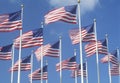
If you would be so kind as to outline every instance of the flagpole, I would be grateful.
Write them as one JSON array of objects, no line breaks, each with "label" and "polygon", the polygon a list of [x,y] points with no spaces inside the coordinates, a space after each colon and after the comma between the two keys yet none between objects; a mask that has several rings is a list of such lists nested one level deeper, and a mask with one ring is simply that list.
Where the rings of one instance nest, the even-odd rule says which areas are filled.
[{"label": "flagpole", "polygon": [[[48,63],[46,59],[46,65],[48,68]],[[48,78],[47,76],[46,83],[48,83]],[[48,71],[47,70],[47,72],[48,72]]]},{"label": "flagpole", "polygon": [[62,38],[63,37],[59,36],[60,45],[59,43],[60,50],[59,48],[60,52],[59,51],[60,60],[60,83],[62,83],[62,62],[61,64],[62,60],[62,52],[61,48],[62,50],[61,44],[62,46]]},{"label": "flagpole", "polygon": [[86,83],[88,83],[88,69],[87,58],[86,61]]},{"label": "flagpole", "polygon": [[118,48],[117,49],[118,60],[118,66],[119,64],[118,68],[119,66],[119,72],[118,70],[119,74],[119,83],[120,83],[120,58],[119,60],[120,56],[120,53]]},{"label": "flagpole", "polygon": [[[15,48],[14,50],[14,45],[13,43],[12,50],[12,66],[10,67],[13,67],[14,63],[14,52]],[[12,70],[11,73],[11,83],[13,83],[13,69],[10,70]]]},{"label": "flagpole", "polygon": [[[108,64],[109,76],[109,83],[112,83],[111,75],[110,66],[110,54],[108,54]],[[107,52],[109,53],[108,40],[108,35],[106,33],[105,37],[106,36],[107,48]]]},{"label": "flagpole", "polygon": [[[43,46],[42,44],[40,51],[41,63],[41,83],[43,83],[43,77],[42,79],[43,73],[43,55],[42,54],[43,50]],[[41,22],[41,28],[43,28],[43,22]]]},{"label": "flagpole", "polygon": [[[79,24],[79,28],[80,34],[79,33],[80,39],[80,45],[79,43],[80,47],[80,64],[84,64],[83,63],[82,50],[82,36],[81,27],[81,23],[80,10],[80,0],[78,0],[78,19],[79,23],[77,24]],[[84,83],[83,76],[83,65],[81,65],[81,83]]]},{"label": "flagpole", "polygon": [[[77,83],[77,68],[75,71],[75,83]],[[76,49],[74,49],[74,55],[76,58]],[[76,66],[77,66],[77,65],[76,64]]]},{"label": "flagpole", "polygon": [[[17,83],[20,83],[20,68],[21,70],[20,65],[21,61],[20,63],[21,57],[21,49],[22,37],[22,28],[20,31],[20,40],[19,44],[20,42],[19,49],[19,59],[18,72],[18,78]],[[23,24],[23,10],[24,6],[22,5],[21,6],[22,11],[21,14],[22,26]]]},{"label": "flagpole", "polygon": [[33,51],[32,49],[31,56],[31,74],[30,83],[32,83],[32,78],[33,66]]},{"label": "flagpole", "polygon": [[98,53],[98,47],[97,40],[97,36],[96,23],[96,19],[94,19],[94,24],[95,36],[96,48],[96,57],[97,69],[97,75],[98,83],[100,83],[100,79],[99,66]]}]

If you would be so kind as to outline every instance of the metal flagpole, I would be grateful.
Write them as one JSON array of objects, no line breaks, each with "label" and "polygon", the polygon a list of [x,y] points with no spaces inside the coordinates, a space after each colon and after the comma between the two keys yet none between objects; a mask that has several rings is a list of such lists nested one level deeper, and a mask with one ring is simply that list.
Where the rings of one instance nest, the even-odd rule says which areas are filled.
[{"label": "metal flagpole", "polygon": [[42,45],[40,51],[41,63],[41,83],[43,83],[42,74],[43,76],[43,61],[42,50],[43,46]]},{"label": "metal flagpole", "polygon": [[[48,67],[48,63],[46,59],[46,63],[47,69]],[[46,80],[46,83],[48,83],[48,77]],[[48,69],[47,70],[48,73]]]},{"label": "metal flagpole", "polygon": [[15,51],[14,47],[14,43],[12,46],[12,64],[11,69],[12,67],[11,71],[12,69],[11,74],[11,83],[13,83],[13,68],[12,68],[14,64],[14,49]]},{"label": "metal flagpole", "polygon": [[117,50],[118,59],[119,71],[118,70],[119,74],[119,83],[120,83],[120,55],[118,47]]},{"label": "metal flagpole", "polygon": [[[20,63],[21,57],[21,49],[22,37],[22,28],[20,31],[20,38],[19,51],[19,59],[18,72],[18,78],[17,83],[20,83],[20,69],[21,71],[20,65],[21,61]],[[23,26],[23,7],[25,6],[21,5],[21,10],[22,8],[21,16],[22,24]]]},{"label": "metal flagpole", "polygon": [[61,44],[62,46],[62,38],[63,37],[59,36],[59,42],[60,42],[59,46],[60,50],[59,48],[60,53],[59,51],[60,61],[60,83],[62,83],[62,62],[61,64],[62,60],[62,52],[61,48],[62,50]]},{"label": "metal flagpole", "polygon": [[88,83],[88,69],[87,58],[86,61],[86,83]]},{"label": "metal flagpole", "polygon": [[108,44],[108,35],[106,33],[105,37],[106,36],[107,47],[108,57],[108,64],[109,76],[109,83],[112,83],[111,75],[110,66],[110,57]]},{"label": "metal flagpole", "polygon": [[100,83],[100,79],[99,66],[98,53],[98,47],[97,40],[97,36],[96,23],[96,19],[94,19],[94,24],[95,36],[96,48],[96,59],[97,67],[97,71],[98,83]]},{"label": "metal flagpole", "polygon": [[[43,77],[42,79],[43,73],[43,52],[42,54],[43,50],[43,46],[42,44],[40,51],[41,63],[41,83],[43,83]],[[41,28],[43,28],[43,22],[41,22]]]},{"label": "metal flagpole", "polygon": [[31,74],[30,83],[32,83],[32,78],[33,66],[33,51],[32,49],[31,56]]},{"label": "metal flagpole", "polygon": [[[77,83],[77,68],[75,71],[75,83]],[[76,56],[76,49],[74,49],[74,56]]]},{"label": "metal flagpole", "polygon": [[83,76],[83,64],[82,66],[83,62],[82,51],[82,36],[81,27],[81,23],[80,10],[80,0],[78,0],[78,16],[79,26],[79,30],[80,34],[79,32],[80,40],[80,45],[79,43],[80,47],[80,58],[81,70],[81,83],[84,83]]},{"label": "metal flagpole", "polygon": [[75,70],[75,83],[77,83],[77,70]]}]

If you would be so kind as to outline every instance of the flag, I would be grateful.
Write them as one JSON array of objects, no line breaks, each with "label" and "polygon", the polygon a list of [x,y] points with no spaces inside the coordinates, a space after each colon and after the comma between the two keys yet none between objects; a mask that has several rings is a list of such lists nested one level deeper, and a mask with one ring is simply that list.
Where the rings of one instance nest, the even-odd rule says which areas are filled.
[{"label": "flag", "polygon": [[108,62],[109,61],[113,64],[118,64],[117,51],[118,50],[115,50],[111,53],[110,53],[101,59],[101,62],[104,63]]},{"label": "flag", "polygon": [[[81,28],[82,41],[85,42],[95,41],[95,37],[94,28],[94,24],[92,24]],[[75,28],[71,30],[70,29],[69,34],[70,38],[72,42],[72,44],[78,44],[80,41],[80,32],[79,28]]]},{"label": "flag", "polygon": [[111,69],[110,70],[110,74],[113,76],[120,75],[120,63],[117,65],[113,65]]},{"label": "flag", "polygon": [[[20,70],[22,71],[26,71],[31,69],[31,55],[30,55],[28,56],[27,56],[23,58],[22,59],[21,61],[20,59]],[[14,67],[11,67],[9,71],[18,71],[19,64],[19,60],[12,66]]]},{"label": "flag", "polygon": [[8,32],[16,30],[18,30],[22,29],[22,25],[21,16],[21,10],[19,11],[7,14],[1,14],[0,17],[0,32]]},{"label": "flag", "polygon": [[[37,69],[37,70],[33,72],[33,73],[28,75],[28,76],[31,80],[32,77],[32,80],[41,80],[41,69]],[[48,76],[47,65],[43,67],[42,79],[44,80],[48,79]]]},{"label": "flag", "polygon": [[76,15],[76,13],[77,5],[70,5],[72,6],[67,6],[58,8],[53,10],[49,12],[44,16],[45,20],[45,24],[47,24],[58,21],[63,21],[69,23],[76,24],[77,23],[76,18],[77,20]]},{"label": "flag", "polygon": [[[72,71],[72,72],[71,76],[74,77],[75,77],[75,72],[78,72],[76,74],[77,78],[79,76],[81,76],[81,65],[79,65],[81,64],[77,65],[77,69]],[[87,76],[86,71],[87,71],[86,68],[86,63],[83,63],[83,76],[86,77]]]},{"label": "flag", "polygon": [[[43,28],[39,28],[39,29],[32,30],[27,32],[22,35],[22,43],[21,44],[22,48],[27,48],[37,46],[41,46],[43,43]],[[20,38],[21,37],[19,37],[15,39],[14,43],[16,48],[19,48]]]},{"label": "flag", "polygon": [[11,45],[5,45],[7,46],[0,47],[0,60],[11,60],[12,56],[12,49],[11,51],[12,47],[13,44],[9,44]]},{"label": "flag", "polygon": [[[61,69],[76,70],[75,69],[77,68],[76,57],[77,56],[73,56],[73,57],[66,59],[68,60],[63,60],[61,63]],[[60,71],[60,63],[57,63],[56,66],[56,71]]]},{"label": "flag", "polygon": [[[97,41],[98,51],[99,54],[106,54],[104,55],[108,54],[107,49],[107,44],[106,39],[102,40]],[[85,51],[87,55],[87,57],[91,56],[96,53],[96,42],[94,41],[95,42],[91,42],[86,45],[85,46]]]},{"label": "flag", "polygon": [[49,44],[39,47],[35,52],[36,57],[38,61],[41,59],[40,53],[41,55],[42,53],[42,56],[57,57],[59,57],[59,41],[58,41],[52,45]]}]

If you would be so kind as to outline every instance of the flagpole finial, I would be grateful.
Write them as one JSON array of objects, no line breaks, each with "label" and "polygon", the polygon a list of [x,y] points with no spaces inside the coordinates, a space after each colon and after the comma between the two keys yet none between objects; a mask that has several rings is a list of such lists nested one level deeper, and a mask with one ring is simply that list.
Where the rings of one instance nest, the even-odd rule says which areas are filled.
[{"label": "flagpole finial", "polygon": [[25,5],[21,4],[21,8],[24,8],[24,6]]},{"label": "flagpole finial", "polygon": [[42,21],[41,24],[41,28],[43,28],[44,23]]},{"label": "flagpole finial", "polygon": [[94,22],[96,22],[96,19],[94,19]]},{"label": "flagpole finial", "polygon": [[106,38],[108,37],[108,34],[105,34]]},{"label": "flagpole finial", "polygon": [[62,36],[59,36],[59,39],[62,39]]},{"label": "flagpole finial", "polygon": [[74,49],[74,56],[76,56],[76,49]]},{"label": "flagpole finial", "polygon": [[48,65],[48,61],[46,59],[46,65]]},{"label": "flagpole finial", "polygon": [[80,3],[80,0],[78,0],[78,3]]}]

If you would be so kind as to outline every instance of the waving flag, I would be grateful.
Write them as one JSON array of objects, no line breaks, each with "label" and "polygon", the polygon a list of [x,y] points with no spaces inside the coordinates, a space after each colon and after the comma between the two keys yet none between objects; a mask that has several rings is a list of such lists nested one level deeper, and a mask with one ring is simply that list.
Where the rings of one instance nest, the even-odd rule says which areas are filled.
[{"label": "waving flag", "polygon": [[[41,80],[41,69],[39,69],[33,72],[33,73],[28,75],[31,80],[32,77],[32,80]],[[47,65],[43,67],[42,79],[44,80],[48,79],[48,78]]]},{"label": "waving flag", "polygon": [[[24,71],[32,69],[31,68],[31,55],[30,55],[26,57],[25,57],[21,60],[20,61],[20,67],[21,71]],[[18,71],[19,61],[19,60],[12,66],[14,67],[11,67],[9,71]]]},{"label": "waving flag", "polygon": [[52,45],[49,44],[42,46],[35,51],[36,59],[37,57],[38,61],[40,60],[41,56],[40,55],[42,50],[42,56],[46,56],[55,57],[59,57],[59,41],[58,41]]},{"label": "waving flag", "polygon": [[0,60],[11,60],[12,56],[12,49],[11,51],[12,47],[13,44],[11,44],[6,46],[0,47]]},{"label": "waving flag", "polygon": [[[38,28],[40,29],[37,29],[30,31],[27,32],[22,35],[22,48],[25,48],[37,46],[41,46],[43,43],[43,28]],[[15,39],[14,43],[16,48],[19,48],[20,38],[21,37],[19,37]]]},{"label": "waving flag", "polygon": [[[111,69],[110,70],[110,74],[113,76],[120,75],[120,65],[113,65]],[[119,62],[119,64],[120,64],[120,63]]]},{"label": "waving flag", "polygon": [[116,50],[111,53],[108,54],[110,55],[107,55],[100,60],[102,61],[100,62],[105,63],[109,61],[113,64],[119,65],[117,64],[119,64],[118,61],[117,54],[117,50]]},{"label": "waving flag", "polygon": [[55,9],[49,12],[44,16],[45,18],[45,24],[47,24],[58,21],[63,21],[69,23],[76,24],[77,23],[76,18],[77,20],[76,15],[76,13],[77,5],[70,5],[72,6],[67,6]]},{"label": "waving flag", "polygon": [[[79,65],[81,64],[77,65],[77,70],[73,70],[72,73],[72,75],[70,76],[75,77],[75,72],[77,72],[77,77],[80,76],[81,76],[81,65]],[[83,63],[83,76],[86,77],[87,76],[86,71],[86,63]]]},{"label": "waving flag", "polygon": [[[104,55],[108,54],[107,49],[107,44],[106,39],[102,40],[97,41],[98,49],[98,53],[101,54],[106,54]],[[85,46],[85,51],[88,57],[96,53],[96,42],[91,42]]]},{"label": "waving flag", "polygon": [[8,32],[16,30],[18,30],[22,29],[22,25],[21,16],[21,10],[13,13],[5,14],[1,14],[0,17],[0,32]]},{"label": "waving flag", "polygon": [[[76,70],[75,69],[77,68],[76,57],[77,56],[74,56],[70,58],[61,62],[62,66],[61,64],[61,69]],[[56,66],[56,71],[60,71],[60,63],[57,63]]]},{"label": "waving flag", "polygon": [[[81,30],[82,36],[82,41],[85,42],[95,41],[95,36],[94,29],[94,25],[92,24],[90,25],[84,27],[83,26]],[[80,41],[80,33],[79,28],[77,28],[70,30],[69,33],[70,38],[72,42],[72,44],[78,44]]]}]

